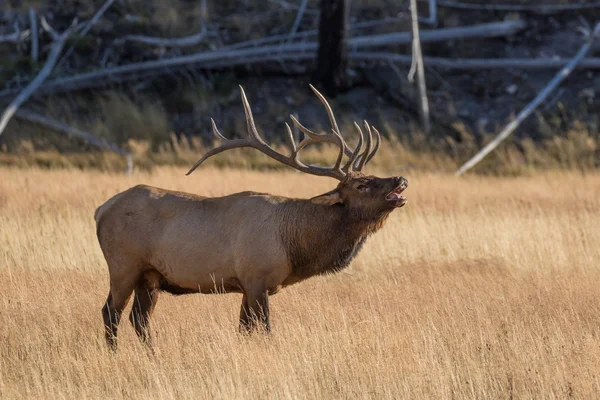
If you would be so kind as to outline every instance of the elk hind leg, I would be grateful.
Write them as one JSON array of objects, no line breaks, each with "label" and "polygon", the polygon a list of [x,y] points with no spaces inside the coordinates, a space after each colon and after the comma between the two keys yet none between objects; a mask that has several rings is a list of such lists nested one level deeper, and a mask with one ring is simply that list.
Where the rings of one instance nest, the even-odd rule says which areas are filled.
[{"label": "elk hind leg", "polygon": [[247,333],[251,330],[250,317],[250,311],[248,307],[247,297],[245,293],[243,296],[240,313],[239,322],[239,329],[240,333]]},{"label": "elk hind leg", "polygon": [[134,327],[138,338],[150,348],[152,348],[152,340],[149,325],[152,313],[158,300],[159,290],[159,284],[158,275],[151,273],[146,273],[138,282],[135,288],[135,293],[133,305],[130,315],[130,321]]},{"label": "elk hind leg", "polygon": [[105,328],[105,336],[106,342],[110,349],[116,350],[117,342],[117,332],[122,313],[130,298],[139,276],[121,277],[115,277],[111,276],[110,291],[102,310],[103,319]]}]

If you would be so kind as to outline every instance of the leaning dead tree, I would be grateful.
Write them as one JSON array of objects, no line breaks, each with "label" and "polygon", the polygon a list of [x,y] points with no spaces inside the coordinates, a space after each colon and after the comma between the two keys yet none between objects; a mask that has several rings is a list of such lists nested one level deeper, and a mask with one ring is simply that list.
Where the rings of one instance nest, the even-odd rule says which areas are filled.
[{"label": "leaning dead tree", "polygon": [[323,88],[326,94],[330,96],[335,96],[339,90],[345,88],[348,84],[347,30],[348,16],[348,0],[321,0],[321,9],[319,23],[319,40],[317,56],[317,65],[315,73],[315,79]]},{"label": "leaning dead tree", "polygon": [[515,131],[518,127],[550,94],[555,89],[566,79],[581,62],[592,47],[594,41],[600,34],[600,23],[598,23],[590,34],[588,40],[581,48],[574,58],[562,69],[558,72],[548,85],[538,94],[538,96],[521,111],[514,120],[489,143],[473,157],[462,166],[459,169],[456,173],[458,177],[472,168],[482,160],[489,154],[503,141]]},{"label": "leaning dead tree", "polygon": [[51,34],[54,40],[51,50],[44,66],[33,81],[12,101],[3,113],[0,119],[0,135],[1,135],[11,118],[22,104],[30,98],[33,93],[37,90],[52,71],[64,46],[66,40],[76,27],[76,19],[72,24],[72,25],[61,34],[56,33],[43,18],[42,20],[42,24],[47,32]]},{"label": "leaning dead tree", "polygon": [[[40,87],[54,69],[66,42],[70,35],[79,31],[83,35],[87,33],[111,4],[115,1],[108,0],[105,4],[91,20],[86,23],[78,25],[76,18],[72,23],[63,33],[56,32],[43,16],[41,20],[42,28],[52,37],[53,41],[45,64],[36,76],[10,103],[0,118],[0,136],[13,116],[18,118],[83,140],[90,145],[103,149],[108,150],[125,157],[127,161],[127,173],[131,172],[133,164],[131,154],[117,146],[81,130],[67,125],[48,117],[20,108]],[[32,38],[32,59],[38,59],[38,50],[37,19],[34,11],[30,9],[29,14]],[[67,50],[63,60],[70,54]]]}]

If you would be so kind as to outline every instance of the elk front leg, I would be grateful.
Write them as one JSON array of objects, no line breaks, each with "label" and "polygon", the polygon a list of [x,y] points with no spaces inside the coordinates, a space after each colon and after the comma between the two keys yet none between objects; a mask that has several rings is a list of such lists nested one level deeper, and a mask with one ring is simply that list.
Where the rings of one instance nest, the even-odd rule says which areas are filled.
[{"label": "elk front leg", "polygon": [[267,332],[271,331],[269,311],[269,304],[268,291],[264,289],[251,291],[244,296],[247,301],[246,307],[247,311],[246,315],[249,320],[248,323],[249,330],[253,330],[259,326],[261,326]]}]

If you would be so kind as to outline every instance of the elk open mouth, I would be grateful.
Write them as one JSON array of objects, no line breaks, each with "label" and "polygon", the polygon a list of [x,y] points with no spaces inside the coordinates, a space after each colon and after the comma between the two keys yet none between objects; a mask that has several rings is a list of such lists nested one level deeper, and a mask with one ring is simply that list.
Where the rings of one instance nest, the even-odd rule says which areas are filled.
[{"label": "elk open mouth", "polygon": [[407,202],[407,198],[401,195],[401,194],[406,188],[406,186],[402,185],[392,191],[386,196],[386,200],[394,205],[394,207],[400,207],[404,206]]}]

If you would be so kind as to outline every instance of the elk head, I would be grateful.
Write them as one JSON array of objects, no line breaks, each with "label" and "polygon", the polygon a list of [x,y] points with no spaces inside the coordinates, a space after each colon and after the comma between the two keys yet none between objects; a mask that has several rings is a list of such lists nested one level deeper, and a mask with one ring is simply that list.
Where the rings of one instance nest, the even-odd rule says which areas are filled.
[{"label": "elk head", "polygon": [[[378,130],[364,121],[364,126],[366,133],[366,145],[363,151],[365,136],[360,126],[354,121],[354,125],[358,133],[358,143],[352,151],[343,138],[330,105],[320,92],[310,85],[311,88],[325,107],[331,124],[331,132],[322,134],[313,131],[305,127],[291,114],[290,117],[295,126],[304,134],[304,138],[296,146],[290,126],[286,123],[286,127],[292,150],[289,156],[279,153],[266,143],[259,135],[255,125],[251,109],[244,91],[240,85],[241,96],[245,112],[248,134],[248,138],[231,140],[225,138],[219,131],[213,119],[211,119],[213,132],[223,143],[219,146],[210,150],[199,159],[186,175],[190,174],[209,157],[230,149],[244,147],[251,147],[284,164],[303,172],[314,175],[331,177],[340,181],[336,189],[311,199],[313,203],[328,206],[343,205],[353,212],[362,216],[370,215],[376,218],[406,204],[407,199],[401,195],[408,185],[407,179],[399,176],[387,178],[363,175],[362,169],[375,155],[380,148],[381,136]],[[332,143],[340,148],[335,165],[329,168],[305,164],[299,158],[299,152],[308,145],[315,143]],[[345,155],[348,159],[342,166]]]}]

